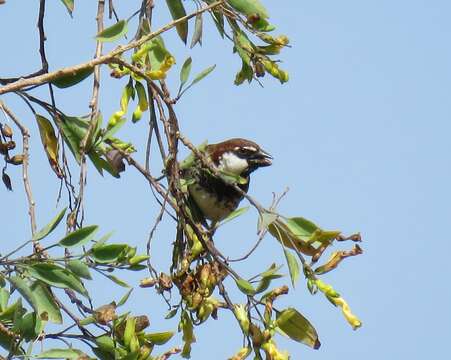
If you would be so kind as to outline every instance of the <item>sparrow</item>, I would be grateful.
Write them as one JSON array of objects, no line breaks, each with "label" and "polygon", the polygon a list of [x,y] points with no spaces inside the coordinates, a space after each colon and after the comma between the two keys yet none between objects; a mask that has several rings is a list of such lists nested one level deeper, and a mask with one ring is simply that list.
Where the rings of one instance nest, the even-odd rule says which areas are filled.
[{"label": "sparrow", "polygon": [[[189,195],[205,218],[215,223],[219,222],[225,218],[236,209],[243,198],[243,195],[235,189],[235,187],[222,178],[213,175],[211,171],[202,167],[199,161],[195,161],[193,165],[183,171],[182,177],[187,180],[187,184]],[[272,156],[262,149],[255,142],[241,138],[233,138],[219,143],[206,145],[203,151],[205,155],[209,158],[218,171],[225,175],[240,180],[235,183],[242,190],[246,193],[249,188],[250,174],[260,167],[266,167],[272,164]]]}]

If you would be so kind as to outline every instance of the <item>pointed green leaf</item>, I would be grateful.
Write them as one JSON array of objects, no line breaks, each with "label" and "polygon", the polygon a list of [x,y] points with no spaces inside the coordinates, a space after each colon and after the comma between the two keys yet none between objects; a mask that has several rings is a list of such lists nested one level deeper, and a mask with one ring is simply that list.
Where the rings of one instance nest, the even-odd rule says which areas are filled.
[{"label": "pointed green leaf", "polygon": [[85,355],[82,351],[74,349],[58,349],[54,348],[56,349],[51,349],[43,352],[35,357],[35,358],[40,359],[76,359],[80,358]]},{"label": "pointed green leaf", "polygon": [[108,244],[110,245],[95,246],[92,250],[92,256],[97,262],[102,263],[108,263],[116,261],[129,247],[127,244]]},{"label": "pointed green leaf", "polygon": [[43,228],[39,231],[33,236],[33,240],[36,241],[40,240],[44,238],[52,232],[58,225],[63,218],[67,209],[67,207],[66,207],[57,215]]},{"label": "pointed green leaf", "polygon": [[117,121],[115,125],[108,129],[103,136],[103,141],[110,139],[111,137],[115,135],[120,128],[126,123],[127,119],[123,117]]},{"label": "pointed green leaf", "polygon": [[208,75],[215,69],[216,65],[212,65],[204,70],[195,77],[193,81],[190,85],[191,86],[197,83],[203,79]]},{"label": "pointed green leaf", "polygon": [[149,341],[156,345],[162,345],[169,341],[173,336],[175,332],[168,332],[148,333],[144,335],[144,338]]},{"label": "pointed green leaf", "polygon": [[36,279],[40,280],[52,286],[60,288],[69,288],[83,295],[84,296],[88,297],[88,294],[81,281],[71,272],[55,264],[49,263],[39,263],[27,267],[27,270],[32,277]]},{"label": "pointed green leaf", "polygon": [[319,348],[321,344],[318,338],[318,335],[315,329],[307,319],[294,308],[288,308],[277,314],[276,325],[289,337],[293,340],[302,343],[315,349]]},{"label": "pointed green leaf", "polygon": [[184,87],[183,86],[187,81],[191,70],[192,64],[192,58],[190,57],[188,57],[183,64],[180,73],[180,88]]},{"label": "pointed green leaf", "polygon": [[80,277],[89,280],[93,279],[92,278],[89,269],[89,267],[83,262],[79,260],[75,259],[67,262],[66,267],[72,272]]},{"label": "pointed green leaf", "polygon": [[304,218],[300,217],[293,217],[295,218],[291,218],[287,219],[286,223],[291,232],[296,236],[299,237],[303,238],[303,240],[308,241],[309,239],[312,235],[318,228],[318,226],[312,222]]},{"label": "pointed green leaf", "polygon": [[121,298],[117,304],[117,307],[121,306],[125,304],[129,298],[133,290],[133,288],[129,289],[131,290],[128,290],[126,294]]},{"label": "pointed green leaf", "polygon": [[61,0],[62,4],[63,3],[67,10],[70,16],[72,16],[72,13],[74,9],[74,0]]},{"label": "pointed green leaf", "polygon": [[48,321],[58,324],[62,324],[62,316],[59,307],[55,301],[53,294],[50,291],[47,286],[39,281],[35,281],[30,287],[36,301],[37,307],[36,312],[40,315],[45,312],[47,313]]},{"label": "pointed green leaf", "polygon": [[75,71],[74,71],[68,74],[65,74],[51,81],[51,85],[52,84],[59,88],[67,88],[75,85],[79,83],[87,78],[93,73],[94,69],[93,67],[88,67]]},{"label": "pointed green leaf", "polygon": [[39,313],[39,307],[38,302],[35,296],[35,295],[31,289],[29,281],[26,280],[18,276],[13,276],[9,278],[8,279],[8,280],[19,292],[28,303],[32,306],[35,311]]},{"label": "pointed green leaf", "polygon": [[224,219],[221,221],[221,225],[233,220],[234,219],[240,216],[245,213],[249,210],[249,206],[247,206],[235,210],[231,213]]},{"label": "pointed green leaf", "polygon": [[105,29],[97,34],[96,37],[97,40],[103,42],[110,42],[114,41],[118,39],[127,33],[128,29],[128,24],[126,20],[120,20],[115,24]]},{"label": "pointed green leaf", "polygon": [[235,281],[238,287],[244,294],[249,295],[253,295],[257,292],[256,291],[250,282],[247,281],[243,279],[236,279]]},{"label": "pointed green leaf", "polygon": [[68,248],[85,245],[87,243],[93,238],[95,234],[98,230],[98,225],[90,225],[92,226],[87,226],[77,230],[69,234],[61,240],[59,241],[59,245]]},{"label": "pointed green leaf", "polygon": [[[186,12],[184,8],[183,4],[181,0],[166,0],[167,5],[172,16],[173,20],[176,20],[185,16],[186,16]],[[188,21],[184,21],[176,25],[176,30],[178,34],[182,41],[186,44],[187,40],[188,32]]]},{"label": "pointed green leaf", "polygon": [[174,317],[177,313],[178,312],[178,308],[175,308],[168,312],[168,314],[166,314],[165,319],[170,319]]},{"label": "pointed green leaf", "polygon": [[114,275],[106,274],[105,276],[109,278],[112,281],[118,285],[122,287],[128,288],[132,287],[129,284],[115,276]]},{"label": "pointed green leaf", "polygon": [[299,266],[298,262],[296,258],[290,251],[285,248],[284,247],[284,252],[289,270],[291,280],[293,287],[294,287],[299,277]]}]

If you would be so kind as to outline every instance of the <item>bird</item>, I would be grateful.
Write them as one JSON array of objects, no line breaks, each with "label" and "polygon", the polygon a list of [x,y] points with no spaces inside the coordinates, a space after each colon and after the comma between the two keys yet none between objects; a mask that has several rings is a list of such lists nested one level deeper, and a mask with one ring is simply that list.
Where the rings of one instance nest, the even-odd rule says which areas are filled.
[{"label": "bird", "polygon": [[[186,180],[189,196],[193,201],[202,214],[204,218],[210,220],[214,224],[219,222],[224,219],[236,209],[244,197],[243,193],[239,192],[229,181],[215,175],[210,171],[201,165],[199,160],[192,162],[190,166],[183,170],[182,178]],[[272,164],[272,156],[253,141],[241,138],[233,138],[218,143],[206,145],[202,152],[211,160],[213,165],[220,173],[238,180],[236,184],[245,194],[249,190],[250,174],[261,167],[266,167]]]}]

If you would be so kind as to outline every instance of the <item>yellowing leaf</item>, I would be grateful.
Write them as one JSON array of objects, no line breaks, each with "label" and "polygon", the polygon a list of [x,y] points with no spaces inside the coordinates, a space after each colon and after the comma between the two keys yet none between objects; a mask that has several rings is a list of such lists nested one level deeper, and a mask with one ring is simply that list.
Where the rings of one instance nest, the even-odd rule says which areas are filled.
[{"label": "yellowing leaf", "polygon": [[315,349],[319,348],[321,344],[318,338],[318,335],[315,329],[307,319],[294,308],[288,308],[279,313],[278,312],[276,323],[279,328],[288,336],[293,340],[303,343]]},{"label": "yellowing leaf", "polygon": [[36,119],[38,123],[41,140],[48,158],[50,164],[53,170],[60,179],[63,176],[62,171],[58,162],[59,149],[59,145],[52,125],[50,121],[44,117],[40,115],[36,114]]}]

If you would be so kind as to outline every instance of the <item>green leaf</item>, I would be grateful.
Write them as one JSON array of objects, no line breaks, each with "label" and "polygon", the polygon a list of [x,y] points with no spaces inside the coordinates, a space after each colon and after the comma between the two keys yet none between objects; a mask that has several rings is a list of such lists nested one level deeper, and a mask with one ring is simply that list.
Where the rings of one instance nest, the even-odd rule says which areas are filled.
[{"label": "green leaf", "polygon": [[247,16],[254,16],[256,15],[264,19],[268,18],[269,16],[268,12],[259,0],[228,0],[228,3],[236,10]]},{"label": "green leaf", "polygon": [[291,280],[293,287],[294,287],[299,277],[300,270],[299,269],[299,265],[297,260],[295,256],[289,251],[285,248],[284,247],[284,252],[289,270]]},{"label": "green leaf", "polygon": [[169,341],[173,336],[175,332],[168,332],[148,333],[144,335],[144,338],[149,341],[156,345],[162,345]]},{"label": "green leaf", "polygon": [[29,281],[26,280],[18,276],[13,276],[9,278],[8,277],[9,282],[16,288],[23,297],[33,308],[36,312],[40,313],[39,310],[40,310],[37,299],[36,298],[34,293],[31,289]]},{"label": "green leaf", "polygon": [[132,287],[129,284],[115,276],[114,275],[106,274],[105,276],[118,285],[122,287],[128,288]]},{"label": "green leaf", "polygon": [[78,276],[85,279],[90,280],[92,279],[89,269],[89,267],[83,262],[79,260],[75,259],[67,262],[66,266],[68,270],[69,270]]},{"label": "green leaf", "polygon": [[307,319],[294,308],[288,308],[277,314],[276,325],[289,337],[293,340],[302,343],[315,349],[319,348],[321,344],[318,338],[318,335],[315,329]]},{"label": "green leaf", "polygon": [[216,27],[221,37],[224,38],[224,16],[222,12],[221,11],[217,11],[213,10],[215,11],[210,12]]},{"label": "green leaf", "polygon": [[63,218],[67,209],[67,207],[66,207],[57,215],[43,228],[39,231],[33,236],[32,240],[36,241],[40,240],[44,238],[48,235],[56,228]]},{"label": "green leaf", "polygon": [[95,167],[98,172],[103,176],[103,170],[105,170],[113,176],[119,179],[119,175],[117,171],[113,168],[109,162],[100,156],[98,152],[94,151],[91,151],[88,155],[91,161]]},{"label": "green leaf", "polygon": [[110,245],[95,246],[92,250],[92,256],[96,262],[103,263],[110,263],[115,261],[130,247],[126,244],[108,244]]},{"label": "green leaf", "polygon": [[96,35],[96,40],[100,41],[101,42],[110,42],[114,41],[118,39],[127,33],[128,29],[128,22],[125,20],[120,20],[115,24],[103,30]]},{"label": "green leaf", "polygon": [[79,70],[74,71],[68,74],[65,74],[51,81],[51,85],[52,84],[59,88],[67,88],[75,85],[79,83],[87,78],[93,73],[94,69],[93,67],[86,67],[88,68],[83,68]]},{"label": "green leaf", "polygon": [[287,219],[286,224],[290,230],[294,235],[298,237],[303,238],[303,240],[308,241],[312,235],[318,228],[318,226],[312,222],[304,218],[300,217],[296,217]]},{"label": "green leaf", "polygon": [[103,141],[107,140],[112,138],[122,126],[126,123],[127,119],[123,117],[117,121],[115,125],[108,129],[103,136]]},{"label": "green leaf", "polygon": [[275,273],[282,267],[273,263],[269,268],[269,269],[258,275],[262,278],[258,284],[256,289],[256,293],[260,293],[266,290],[269,286],[272,280],[284,277],[280,274]]},{"label": "green leaf", "polygon": [[87,120],[81,117],[75,117],[63,116],[61,121],[59,122],[59,126],[61,130],[64,139],[69,148],[73,154],[78,163],[80,163],[80,142],[84,137],[87,131],[89,124]]},{"label": "green leaf", "polygon": [[236,279],[235,281],[238,287],[244,294],[249,295],[253,295],[257,292],[256,291],[250,282],[240,278],[241,279]]},{"label": "green leaf", "polygon": [[92,226],[87,226],[77,230],[69,234],[61,240],[60,240],[58,244],[66,248],[70,248],[84,245],[90,241],[98,230],[98,225],[90,225]]},{"label": "green leaf", "polygon": [[51,349],[43,352],[35,357],[35,358],[42,359],[77,359],[84,355],[85,355],[82,351],[74,349],[60,349],[54,348],[56,349]]},{"label": "green leaf", "polygon": [[204,70],[196,76],[190,85],[190,87],[197,83],[203,79],[208,75],[215,69],[216,65],[212,65]]},{"label": "green leaf", "polygon": [[192,49],[198,42],[200,46],[201,44],[202,46],[202,39],[203,25],[203,21],[202,14],[197,14],[195,20],[195,28],[190,47]]},{"label": "green leaf", "polygon": [[81,281],[71,272],[55,264],[49,263],[39,263],[27,267],[27,270],[31,276],[48,284],[55,287],[62,288],[69,288],[79,293],[84,296],[89,297],[89,296]]},{"label": "green leaf", "polygon": [[0,291],[0,312],[3,312],[7,307],[8,302],[10,297],[10,292],[4,288],[1,288]]},{"label": "green leaf", "polygon": [[[172,16],[173,20],[176,20],[185,16],[186,16],[186,12],[184,8],[183,4],[181,0],[166,0],[167,5]],[[176,30],[178,34],[182,41],[186,44],[187,40],[188,32],[188,21],[184,21],[176,25]]]},{"label": "green leaf", "polygon": [[221,224],[224,224],[240,216],[245,213],[249,210],[249,206],[247,206],[235,210],[231,213],[225,218],[221,221]]},{"label": "green leaf", "polygon": [[179,329],[181,329],[183,334],[182,338],[184,342],[184,344],[181,355],[184,358],[190,358],[191,354],[191,344],[196,342],[196,340],[193,329],[193,324],[191,319],[187,311],[183,311],[181,315],[181,319],[179,325]]},{"label": "green leaf", "polygon": [[305,237],[294,234],[286,224],[279,218],[269,224],[267,228],[270,233],[280,242],[286,247],[292,249],[296,249],[304,254],[309,256],[313,256],[318,251],[312,245],[305,241]]},{"label": "green leaf", "polygon": [[100,336],[95,339],[95,342],[98,347],[104,351],[113,353],[115,347],[115,343],[113,339],[109,336],[105,335],[101,336]]},{"label": "green leaf", "polygon": [[1,313],[0,314],[0,321],[13,321],[17,316],[15,315],[23,311],[21,310],[23,309],[25,313],[25,311],[22,306],[22,298],[18,298],[14,303],[9,306]]},{"label": "green leaf", "polygon": [[129,289],[131,290],[128,290],[126,294],[121,298],[117,304],[117,307],[121,306],[125,304],[129,298],[133,290],[133,288]]},{"label": "green leaf", "polygon": [[42,322],[36,314],[35,312],[31,312],[26,314],[15,321],[14,330],[19,332],[23,337],[25,341],[30,341],[36,339],[39,334],[39,331],[42,326]]},{"label": "green leaf", "polygon": [[74,0],[61,0],[62,4],[63,3],[67,10],[70,16],[72,16],[72,13],[74,9]]},{"label": "green leaf", "polygon": [[190,71],[191,73],[192,62],[192,58],[190,57],[188,57],[183,64],[180,73],[180,89],[182,88],[187,81],[189,77]]},{"label": "green leaf", "polygon": [[174,317],[177,313],[178,312],[178,308],[175,308],[168,312],[168,314],[166,314],[165,319],[170,319]]},{"label": "green leaf", "polygon": [[62,324],[62,316],[59,307],[56,302],[53,295],[50,291],[48,287],[39,281],[35,281],[30,287],[35,299],[37,306],[36,312],[40,315],[45,312],[47,313],[48,321],[58,324]]}]

